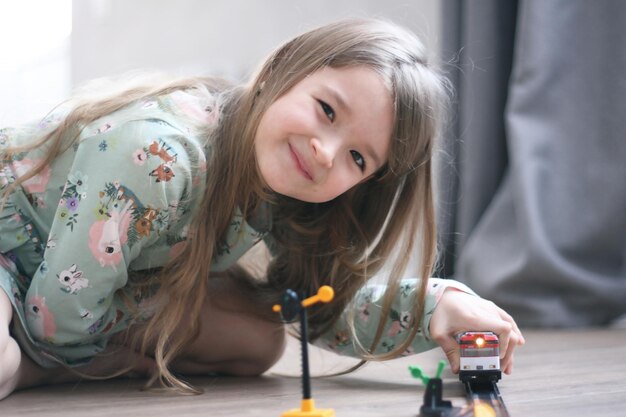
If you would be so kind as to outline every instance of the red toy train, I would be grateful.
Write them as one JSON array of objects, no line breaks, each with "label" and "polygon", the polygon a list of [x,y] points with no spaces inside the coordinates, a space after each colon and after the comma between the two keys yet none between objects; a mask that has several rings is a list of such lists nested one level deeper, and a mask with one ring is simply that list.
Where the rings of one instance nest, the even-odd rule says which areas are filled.
[{"label": "red toy train", "polygon": [[466,332],[458,335],[457,340],[460,346],[460,370],[459,377],[462,382],[474,381],[479,382],[487,382],[491,381],[496,382],[501,378],[500,362],[499,355],[499,340],[496,334],[489,332]]}]

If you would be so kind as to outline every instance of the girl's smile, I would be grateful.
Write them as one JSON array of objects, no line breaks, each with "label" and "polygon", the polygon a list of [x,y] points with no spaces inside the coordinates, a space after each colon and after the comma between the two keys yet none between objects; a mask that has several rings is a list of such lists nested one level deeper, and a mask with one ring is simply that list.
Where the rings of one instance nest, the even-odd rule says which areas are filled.
[{"label": "girl's smile", "polygon": [[371,176],[386,162],[391,137],[394,114],[391,93],[381,76],[370,68],[356,66],[340,68],[327,67],[312,74],[305,78],[271,104],[262,116],[255,138],[255,151],[261,175],[268,186],[275,192],[306,202],[325,202],[335,198]]},{"label": "girl's smile", "polygon": [[290,144],[289,147],[294,160],[294,162],[299,170],[300,170],[305,177],[312,181],[314,180],[314,179],[310,172],[311,172],[298,154],[293,148]]}]

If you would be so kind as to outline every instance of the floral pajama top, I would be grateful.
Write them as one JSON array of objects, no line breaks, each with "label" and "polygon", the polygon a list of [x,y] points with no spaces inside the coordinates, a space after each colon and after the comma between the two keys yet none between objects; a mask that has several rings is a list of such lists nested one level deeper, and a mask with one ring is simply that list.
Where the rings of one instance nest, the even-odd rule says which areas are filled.
[{"label": "floral pajama top", "polygon": [[[75,142],[66,137],[67,149],[37,175],[25,182],[9,196],[0,215],[0,287],[6,292],[14,307],[13,333],[26,353],[42,366],[51,367],[62,363],[72,366],[86,363],[105,348],[110,336],[128,327],[131,319],[128,300],[133,300],[141,308],[147,297],[133,293],[129,284],[133,273],[161,267],[184,245],[190,221],[203,196],[210,144],[204,142],[192,126],[215,125],[219,115],[214,97],[193,93],[177,92],[129,105],[84,127]],[[236,215],[212,265],[213,271],[226,269],[269,232],[265,226],[254,228],[240,216]],[[382,351],[392,349],[413,322],[408,312],[418,280],[405,280],[396,298],[381,347]],[[366,287],[357,294],[356,329],[365,346],[374,334],[384,287]],[[58,125],[65,113],[61,109],[33,126],[0,129],[0,150],[24,144]],[[435,346],[428,336],[428,323],[437,301],[446,287],[453,286],[469,292],[465,286],[454,281],[432,279],[429,284],[424,318],[410,352],[419,352]],[[38,149],[6,155],[2,152],[3,164],[0,173],[0,188],[6,187],[42,160],[43,150]],[[319,340],[317,344],[342,354],[356,356],[358,351],[348,336],[346,321],[347,311],[331,331]]]}]

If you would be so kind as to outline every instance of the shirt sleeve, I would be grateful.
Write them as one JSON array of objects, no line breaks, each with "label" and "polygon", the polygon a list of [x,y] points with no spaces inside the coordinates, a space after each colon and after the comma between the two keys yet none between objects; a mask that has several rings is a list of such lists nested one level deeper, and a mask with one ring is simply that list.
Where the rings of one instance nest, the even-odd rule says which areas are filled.
[{"label": "shirt sleeve", "polygon": [[[118,126],[104,122],[96,129],[91,128],[69,149],[57,159],[52,167],[53,174],[66,177],[50,229],[43,262],[34,275],[27,294],[27,324],[33,337],[40,342],[57,348],[67,358],[72,358],[72,348],[80,346],[81,355],[94,354],[103,348],[109,334],[129,320],[115,294],[127,284],[129,270],[159,267],[167,262],[170,242],[184,235],[180,220],[192,204],[191,189],[199,183],[197,175],[203,165],[189,140],[181,131],[160,119],[126,121]],[[86,351],[84,346],[92,344],[93,352]],[[161,256],[143,256],[150,251]]]},{"label": "shirt sleeve", "polygon": [[[374,353],[379,354],[388,353],[405,340],[412,325],[419,325],[417,334],[409,347],[401,356],[420,353],[438,346],[430,337],[429,324],[436,306],[445,290],[449,288],[454,288],[475,295],[472,290],[460,282],[448,279],[430,278],[428,283],[424,308],[424,312],[421,323],[415,323],[412,314],[417,292],[420,284],[420,279],[402,279],[398,292],[394,296],[389,316],[386,320],[382,337]],[[345,309],[340,319],[334,324],[332,328],[315,341],[315,345],[342,355],[360,358],[370,347],[374,339],[379,322],[383,300],[386,289],[386,285],[368,285],[359,290],[352,304]],[[358,340],[354,339],[350,331],[351,316],[354,318],[354,329]]]}]

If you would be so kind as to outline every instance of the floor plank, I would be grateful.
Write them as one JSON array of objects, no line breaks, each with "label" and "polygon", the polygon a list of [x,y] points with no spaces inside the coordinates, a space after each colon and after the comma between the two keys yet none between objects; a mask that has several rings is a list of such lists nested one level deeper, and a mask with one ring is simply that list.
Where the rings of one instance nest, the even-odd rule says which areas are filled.
[{"label": "floor plank", "polygon": [[[76,383],[25,390],[14,394],[0,403],[0,414],[4,416],[91,416],[213,416],[278,416],[287,409],[300,407],[299,345],[291,342],[283,359],[267,374],[258,378],[198,378],[190,380],[205,391],[200,396],[178,396],[141,391],[142,381],[126,380]],[[524,331],[528,344],[517,351],[514,375],[504,377],[498,385],[512,417],[597,416],[626,416],[626,330],[605,330]],[[419,365],[430,375],[434,374],[438,359],[443,357],[438,349],[423,354],[382,363],[372,363],[351,374],[343,376],[314,378],[312,384],[313,396],[318,407],[335,409],[337,416],[353,417],[415,417],[419,412],[424,388],[419,381],[412,378],[407,370],[408,365]],[[316,375],[332,373],[349,366],[355,362],[313,348],[311,355],[312,372]],[[463,388],[456,377],[448,369],[444,373],[444,396],[459,407],[464,403]]]}]

